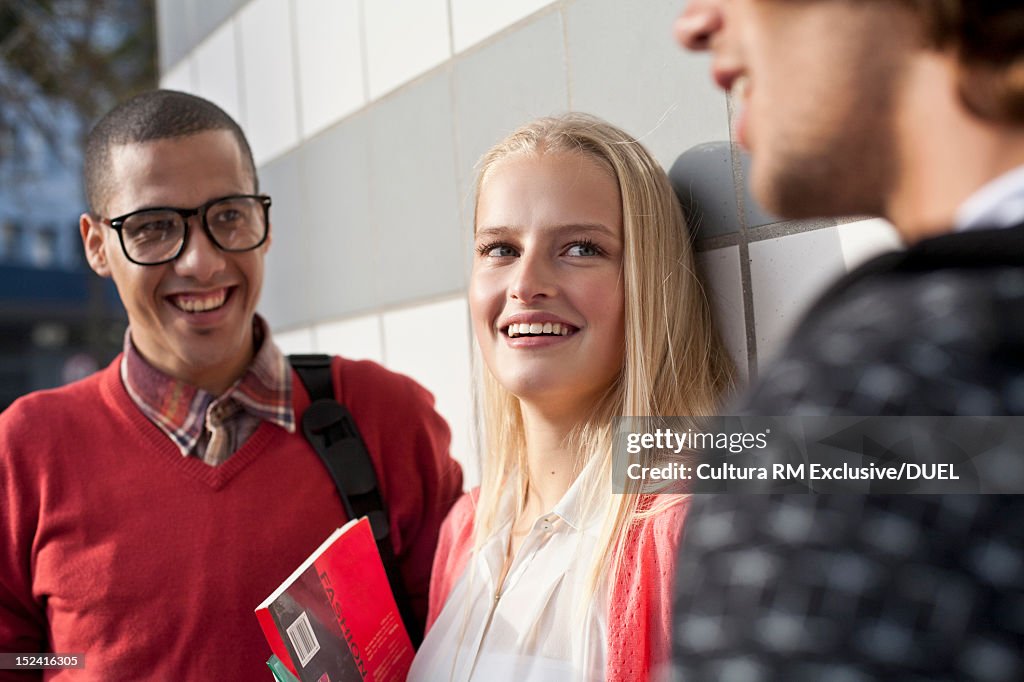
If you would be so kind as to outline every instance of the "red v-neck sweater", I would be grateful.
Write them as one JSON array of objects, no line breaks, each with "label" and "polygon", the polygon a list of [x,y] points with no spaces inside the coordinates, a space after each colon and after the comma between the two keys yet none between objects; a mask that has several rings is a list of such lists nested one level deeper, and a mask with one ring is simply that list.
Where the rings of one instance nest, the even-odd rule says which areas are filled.
[{"label": "red v-neck sweater", "polygon": [[[44,679],[125,680],[269,680],[265,662],[270,654],[252,610],[334,529],[346,520],[338,495],[322,463],[301,435],[265,422],[229,461],[214,468],[195,458],[186,458],[134,405],[120,383],[117,358],[107,369],[77,384],[24,397],[0,415],[0,651],[86,653],[85,670],[44,672]],[[431,561],[440,522],[461,490],[461,472],[448,455],[449,431],[424,388],[373,363],[335,359],[333,371],[374,460],[391,519],[393,538],[407,584],[424,614]],[[309,401],[296,376],[295,403],[297,419]],[[0,680],[25,678],[0,670]]]}]

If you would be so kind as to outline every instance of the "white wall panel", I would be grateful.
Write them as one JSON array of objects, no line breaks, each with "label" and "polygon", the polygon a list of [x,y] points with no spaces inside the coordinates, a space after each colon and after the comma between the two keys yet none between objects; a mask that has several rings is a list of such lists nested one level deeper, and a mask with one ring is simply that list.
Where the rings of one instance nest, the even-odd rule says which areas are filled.
[{"label": "white wall panel", "polygon": [[454,49],[459,52],[496,33],[547,5],[551,4],[552,0],[505,0],[501,2],[483,2],[479,0],[451,0],[452,26]]},{"label": "white wall panel", "polygon": [[285,355],[292,354],[304,354],[311,353],[316,351],[315,338],[312,328],[300,328],[281,332],[274,332],[272,335],[274,342]]},{"label": "white wall panel", "polygon": [[749,245],[758,363],[762,366],[779,352],[807,308],[825,288],[845,272],[846,268],[837,230],[833,228],[826,228],[753,243]]},{"label": "white wall panel", "polygon": [[365,35],[370,98],[374,99],[442,63],[450,56],[447,0],[364,0]]},{"label": "white wall panel", "polygon": [[746,383],[748,376],[748,352],[746,339],[743,297],[738,247],[727,247],[697,254],[697,263],[703,275],[708,297],[719,332],[737,370],[736,378],[739,382]]},{"label": "white wall panel", "polygon": [[260,165],[290,148],[298,142],[298,132],[289,0],[253,0],[238,15],[241,28],[243,92],[244,109],[246,113],[246,130],[256,163]]},{"label": "white wall panel", "polygon": [[452,455],[462,464],[467,488],[478,483],[479,475],[476,454],[471,451],[470,338],[467,299],[461,298],[423,305],[383,314],[385,360],[390,369],[411,376],[435,394],[437,411],[448,421],[452,431]]},{"label": "white wall panel", "polygon": [[194,53],[196,68],[196,93],[218,105],[237,121],[245,131],[246,122],[243,110],[240,90],[241,80],[238,66],[235,21],[229,20],[223,24],[198,46]]},{"label": "white wall panel", "polygon": [[903,248],[902,242],[892,224],[882,219],[871,219],[842,225],[837,228],[844,259],[847,269],[851,270],[872,258],[885,252]]},{"label": "white wall panel", "polygon": [[381,321],[379,315],[370,315],[341,321],[316,325],[315,330],[317,345],[317,352],[340,355],[353,360],[369,359],[384,364],[384,358],[381,334]]},{"label": "white wall panel", "polygon": [[162,76],[160,80],[160,87],[162,88],[187,92],[195,92],[195,87],[194,60],[190,57],[186,57],[178,62],[174,67],[166,71]]},{"label": "white wall panel", "polygon": [[295,0],[293,4],[297,38],[296,47],[301,110],[302,136],[309,137],[365,104],[362,47],[362,35],[358,0]]}]

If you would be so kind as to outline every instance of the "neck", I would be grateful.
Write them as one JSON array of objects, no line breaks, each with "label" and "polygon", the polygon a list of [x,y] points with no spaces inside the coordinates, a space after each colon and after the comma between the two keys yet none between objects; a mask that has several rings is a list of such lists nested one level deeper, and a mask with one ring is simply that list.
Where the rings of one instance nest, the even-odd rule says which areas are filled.
[{"label": "neck", "polygon": [[896,225],[905,242],[911,244],[921,239],[951,230],[959,206],[986,183],[1024,162],[1024,130],[978,119],[963,106],[957,93],[955,59],[939,53],[923,53],[910,68],[901,96],[897,128],[900,161],[897,183],[886,203],[886,217]]},{"label": "neck", "polygon": [[253,347],[250,345],[248,352],[242,356],[241,360],[220,372],[212,374],[205,374],[192,380],[186,380],[214,396],[221,396],[245,374],[255,355]]},{"label": "neck", "polygon": [[169,376],[203,390],[215,396],[221,396],[239,379],[244,375],[252,362],[256,352],[257,342],[251,332],[242,350],[228,363],[223,363],[218,365],[197,367],[178,358],[162,359],[159,353],[149,352],[144,342],[140,343],[133,334],[132,341],[135,349],[150,365]]},{"label": "neck", "polygon": [[524,522],[531,523],[538,516],[551,510],[564,495],[575,479],[577,473],[578,453],[572,449],[567,441],[569,435],[576,426],[583,423],[589,410],[571,409],[545,409],[523,401],[521,405],[523,417],[527,459],[528,489],[523,518]]}]

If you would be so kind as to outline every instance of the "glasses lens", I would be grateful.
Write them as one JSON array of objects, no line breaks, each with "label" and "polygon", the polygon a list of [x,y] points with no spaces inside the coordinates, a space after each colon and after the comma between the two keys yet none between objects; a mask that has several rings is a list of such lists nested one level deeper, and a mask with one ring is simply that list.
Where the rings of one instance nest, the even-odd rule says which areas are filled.
[{"label": "glasses lens", "polygon": [[185,231],[185,225],[181,216],[173,212],[156,210],[137,213],[124,220],[121,231],[123,242],[127,255],[133,260],[139,263],[157,263],[173,257],[180,248]]},{"label": "glasses lens", "polygon": [[264,240],[266,233],[266,224],[264,207],[259,199],[246,197],[225,199],[208,206],[206,217],[207,224],[214,239],[222,249],[232,251],[242,251],[254,248]]}]

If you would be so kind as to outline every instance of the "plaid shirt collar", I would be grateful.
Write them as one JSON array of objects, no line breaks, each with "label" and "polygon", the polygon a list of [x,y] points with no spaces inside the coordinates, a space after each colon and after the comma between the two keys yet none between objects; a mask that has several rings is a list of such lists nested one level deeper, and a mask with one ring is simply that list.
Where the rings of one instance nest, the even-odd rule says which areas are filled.
[{"label": "plaid shirt collar", "polygon": [[128,394],[145,415],[173,441],[185,456],[191,455],[203,432],[207,413],[214,404],[243,410],[254,417],[274,423],[292,433],[295,429],[295,418],[292,403],[292,375],[287,360],[271,339],[265,321],[257,315],[253,324],[254,339],[258,349],[251,364],[243,376],[219,397],[164,373],[151,365],[137,350],[131,340],[130,329],[125,334],[124,351],[120,368],[121,377]]}]

